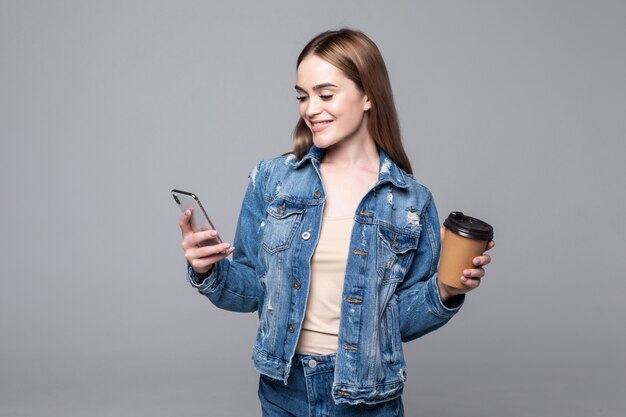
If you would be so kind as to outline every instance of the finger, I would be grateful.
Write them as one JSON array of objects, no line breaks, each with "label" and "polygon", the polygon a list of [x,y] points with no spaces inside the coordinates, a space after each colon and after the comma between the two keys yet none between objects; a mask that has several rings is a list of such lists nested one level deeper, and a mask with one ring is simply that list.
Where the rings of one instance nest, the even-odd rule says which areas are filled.
[{"label": "finger", "polygon": [[197,258],[187,259],[189,263],[195,271],[203,273],[209,270],[210,266],[218,262],[233,253],[235,247],[231,247],[226,250],[217,254],[204,257]]},{"label": "finger", "polygon": [[193,234],[192,240],[195,246],[196,245],[200,245],[203,243],[216,238],[218,236],[218,232],[214,230],[208,230],[199,232]]},{"label": "finger", "polygon": [[228,251],[232,246],[228,243],[223,243],[215,245],[203,246],[196,249],[197,257],[202,258],[218,255],[221,255]]},{"label": "finger", "polygon": [[491,261],[491,257],[488,255],[481,255],[483,256],[475,257],[473,260],[473,264],[477,266],[483,266],[488,265]]},{"label": "finger", "polygon": [[187,253],[188,250],[199,247],[199,245],[195,243],[194,234],[192,233],[187,233],[189,234],[182,236],[184,237],[183,241],[181,245],[184,252]]},{"label": "finger", "polygon": [[192,231],[190,222],[191,216],[191,210],[193,209],[187,209],[182,213],[180,218],[179,220],[179,224],[183,237],[187,236],[188,234],[193,232]]},{"label": "finger", "polygon": [[445,228],[444,226],[440,226],[440,243],[443,244],[444,237],[445,233]]},{"label": "finger", "polygon": [[467,278],[477,278],[479,279],[485,276],[485,270],[481,268],[476,268],[472,269],[467,269],[463,271],[463,276]]},{"label": "finger", "polygon": [[491,249],[495,246],[495,242],[492,240],[490,240],[487,245],[486,250],[487,251]]},{"label": "finger", "polygon": [[472,290],[478,288],[480,284],[481,280],[477,278],[470,278],[463,276],[461,279],[461,283],[466,286],[469,290]]},{"label": "finger", "polygon": [[214,256],[216,262],[229,256],[234,252],[235,248],[231,246],[231,247],[219,254]]},{"label": "finger", "polygon": [[215,245],[201,246],[193,245],[185,249],[185,253],[184,255],[188,262],[192,262],[197,259],[201,259],[225,253],[230,248],[230,244],[226,243]]},{"label": "finger", "polygon": [[206,244],[209,240],[214,239],[218,236],[218,232],[213,230],[205,230],[207,231],[196,232],[192,232],[185,235],[183,240],[182,247],[184,251],[195,247],[206,246],[211,246]]}]

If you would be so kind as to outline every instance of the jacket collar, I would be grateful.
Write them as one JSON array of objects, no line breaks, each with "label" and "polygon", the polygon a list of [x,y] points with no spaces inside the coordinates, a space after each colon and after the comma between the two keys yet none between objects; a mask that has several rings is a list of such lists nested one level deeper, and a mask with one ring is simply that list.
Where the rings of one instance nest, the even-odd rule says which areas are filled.
[{"label": "jacket collar", "polygon": [[389,182],[400,188],[407,188],[408,186],[406,177],[408,174],[403,171],[383,150],[379,148],[379,156],[380,160],[379,173],[379,179],[377,185],[381,185],[387,182]]},{"label": "jacket collar", "polygon": [[[393,160],[380,148],[378,147],[380,164],[379,167],[379,176],[376,186],[379,186],[389,182],[400,188],[407,188],[408,186],[406,178],[407,174],[399,168]],[[307,154],[300,160],[293,158],[293,154],[289,155],[293,160],[292,165],[296,169],[302,165],[307,161],[310,161],[316,165],[318,165],[324,154],[324,150],[313,145]]]},{"label": "jacket collar", "polygon": [[[304,155],[302,159],[298,160],[294,157],[293,162],[293,168],[297,168],[304,164],[307,160],[315,161],[318,165],[321,160],[324,154],[324,150],[316,147],[315,145],[312,145],[307,154]],[[293,157],[293,153],[289,156]]]}]

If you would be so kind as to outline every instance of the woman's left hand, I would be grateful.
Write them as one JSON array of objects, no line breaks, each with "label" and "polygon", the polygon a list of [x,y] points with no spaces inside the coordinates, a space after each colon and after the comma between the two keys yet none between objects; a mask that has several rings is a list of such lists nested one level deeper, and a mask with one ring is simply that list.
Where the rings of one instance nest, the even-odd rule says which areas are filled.
[{"label": "woman's left hand", "polygon": [[[463,271],[463,276],[460,278],[461,282],[464,286],[464,288],[457,288],[449,286],[439,281],[438,282],[439,291],[441,299],[444,303],[454,297],[468,292],[477,288],[480,284],[482,279],[485,275],[485,271],[483,267],[489,264],[492,261],[490,255],[482,253],[483,255],[473,258],[473,264],[477,267],[472,269],[467,269]],[[495,246],[495,242],[491,239],[487,245],[485,252],[491,249]],[[445,227],[442,226],[440,231],[441,241],[443,242],[445,231]]]}]

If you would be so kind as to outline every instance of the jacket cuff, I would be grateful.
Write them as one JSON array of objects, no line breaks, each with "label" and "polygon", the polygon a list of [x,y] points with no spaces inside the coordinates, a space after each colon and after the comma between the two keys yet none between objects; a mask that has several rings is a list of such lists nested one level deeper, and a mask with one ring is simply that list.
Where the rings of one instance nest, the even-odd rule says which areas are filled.
[{"label": "jacket cuff", "polygon": [[439,293],[438,286],[437,276],[436,274],[427,282],[428,289],[427,296],[429,307],[432,313],[442,318],[448,319],[455,315],[459,311],[463,304],[465,299],[465,293],[451,300],[450,301],[450,305],[446,306],[442,301]]},{"label": "jacket cuff", "polygon": [[217,264],[214,264],[210,274],[205,277],[199,277],[195,272],[191,266],[187,263],[187,279],[190,284],[201,292],[204,292],[209,289],[217,278],[217,274],[216,272],[217,268]]}]

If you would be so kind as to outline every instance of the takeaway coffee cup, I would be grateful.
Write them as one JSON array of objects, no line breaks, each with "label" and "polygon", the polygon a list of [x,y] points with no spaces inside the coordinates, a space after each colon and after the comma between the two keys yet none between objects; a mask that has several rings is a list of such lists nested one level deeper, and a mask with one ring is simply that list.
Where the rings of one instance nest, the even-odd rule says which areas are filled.
[{"label": "takeaway coffee cup", "polygon": [[494,238],[493,227],[481,220],[468,216],[461,212],[451,212],[443,224],[446,229],[442,247],[438,272],[438,279],[442,282],[450,286],[457,288],[466,288],[460,279],[463,275],[463,270],[475,268],[472,260],[477,256],[482,255],[486,248],[488,241]]}]

